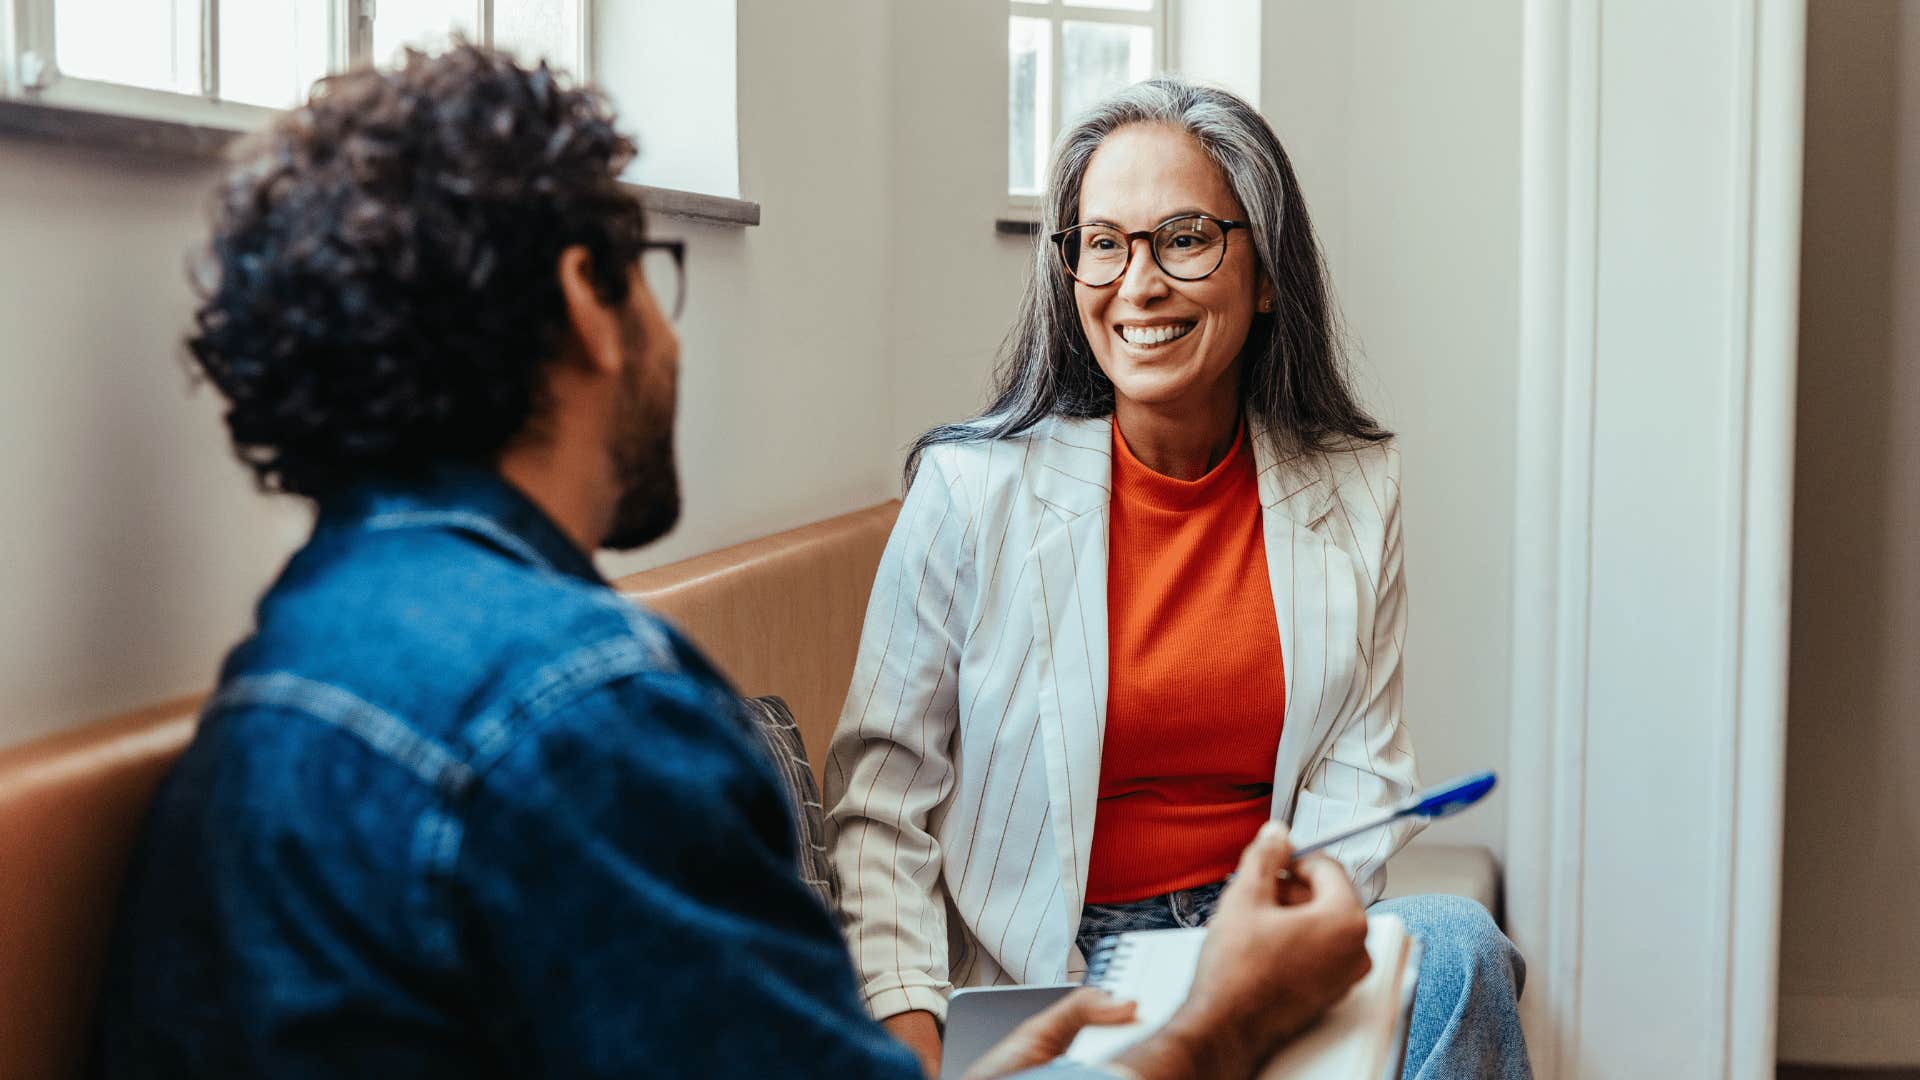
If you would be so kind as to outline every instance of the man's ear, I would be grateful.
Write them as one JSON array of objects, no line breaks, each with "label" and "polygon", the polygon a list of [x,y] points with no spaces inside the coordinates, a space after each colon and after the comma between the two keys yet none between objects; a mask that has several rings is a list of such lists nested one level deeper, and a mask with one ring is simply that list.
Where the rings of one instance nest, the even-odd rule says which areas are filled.
[{"label": "man's ear", "polygon": [[566,312],[566,323],[562,335],[562,356],[585,364],[602,374],[617,374],[623,365],[625,354],[622,345],[620,315],[617,308],[602,299],[596,286],[591,255],[584,245],[572,245],[561,252],[556,269]]}]

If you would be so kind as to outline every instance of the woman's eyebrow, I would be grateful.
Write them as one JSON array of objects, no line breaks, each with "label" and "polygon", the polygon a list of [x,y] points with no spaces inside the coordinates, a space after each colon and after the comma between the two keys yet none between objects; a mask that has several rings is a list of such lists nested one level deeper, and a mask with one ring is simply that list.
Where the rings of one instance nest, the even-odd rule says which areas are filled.
[{"label": "woman's eyebrow", "polygon": [[[1179,208],[1166,214],[1150,228],[1157,228],[1175,219],[1197,215],[1216,216],[1206,209],[1195,206]],[[1120,229],[1124,228],[1113,220],[1102,217],[1084,217],[1077,223],[1084,225],[1102,225]]]}]

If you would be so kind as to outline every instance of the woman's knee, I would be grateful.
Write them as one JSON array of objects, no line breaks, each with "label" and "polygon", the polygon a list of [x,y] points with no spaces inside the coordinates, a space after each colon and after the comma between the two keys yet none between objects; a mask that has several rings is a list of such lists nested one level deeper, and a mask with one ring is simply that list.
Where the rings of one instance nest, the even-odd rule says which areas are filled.
[{"label": "woman's knee", "polygon": [[1525,973],[1524,959],[1481,904],[1465,897],[1431,894],[1391,901],[1387,910],[1401,918],[1429,951],[1429,959],[1458,970],[1470,979],[1500,972],[1513,979],[1517,994]]}]

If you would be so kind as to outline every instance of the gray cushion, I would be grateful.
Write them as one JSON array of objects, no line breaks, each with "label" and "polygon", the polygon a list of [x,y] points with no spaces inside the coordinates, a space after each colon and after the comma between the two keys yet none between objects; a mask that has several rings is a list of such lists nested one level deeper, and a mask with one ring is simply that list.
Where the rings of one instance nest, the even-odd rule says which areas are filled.
[{"label": "gray cushion", "polygon": [[801,734],[786,702],[777,695],[743,699],[744,712],[783,781],[796,829],[799,875],[830,910],[837,910],[838,880],[826,851],[823,809],[819,790],[807,760]]}]

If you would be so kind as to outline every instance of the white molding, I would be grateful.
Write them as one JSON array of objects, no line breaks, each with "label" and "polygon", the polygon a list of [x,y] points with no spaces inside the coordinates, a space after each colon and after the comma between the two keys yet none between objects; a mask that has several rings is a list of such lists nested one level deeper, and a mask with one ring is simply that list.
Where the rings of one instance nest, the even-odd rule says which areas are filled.
[{"label": "white molding", "polygon": [[1791,1063],[1864,1068],[1892,1066],[1910,1066],[1920,1058],[1920,992],[1860,995],[1855,993],[1783,992],[1779,1002],[1779,1061]]},{"label": "white molding", "polygon": [[[1759,1079],[1774,1076],[1779,1012],[1777,992],[1785,771],[1795,396],[1796,392],[1806,24],[1805,0],[1753,0],[1749,111],[1751,117],[1745,251],[1749,270],[1741,311],[1746,352],[1746,385],[1742,530],[1737,549],[1741,562],[1736,742],[1730,755],[1735,783],[1727,801],[1732,839],[1726,884],[1731,915],[1726,942],[1726,1076]],[[1909,1001],[1906,1017],[1920,1015]]]},{"label": "white molding", "polygon": [[[1588,777],[1588,748],[1593,596],[1600,259],[1601,0],[1526,0],[1523,37],[1520,340],[1514,565],[1512,706],[1509,743],[1508,922],[1531,968],[1522,1016],[1542,1080],[1573,1080],[1613,1056],[1617,1032],[1586,1035],[1599,1002],[1583,1002],[1584,903],[1608,890],[1588,878],[1588,784],[1626,779]],[[1785,685],[1798,261],[1804,0],[1725,0],[1735,39],[1732,86],[1720,114],[1734,132],[1727,198],[1728,230],[1727,426],[1716,433],[1732,500],[1719,520],[1727,600],[1700,658],[1717,681],[1712,760],[1703,761],[1702,788],[1695,803],[1727,843],[1703,854],[1699,876],[1673,883],[1678,890],[1706,889],[1725,916],[1723,935],[1710,943],[1712,1000],[1698,1027],[1713,1076],[1757,1079],[1773,1075],[1784,760]]]},{"label": "white molding", "polygon": [[1508,906],[1510,927],[1529,962],[1529,990],[1522,1007],[1537,1074],[1545,1080],[1572,1075],[1579,1047],[1582,883],[1584,874],[1586,689],[1590,598],[1598,202],[1598,10],[1596,0],[1529,0],[1524,11],[1520,359],[1517,398],[1516,506],[1553,508],[1551,513],[1517,513],[1514,538],[1513,671],[1509,735]]}]

